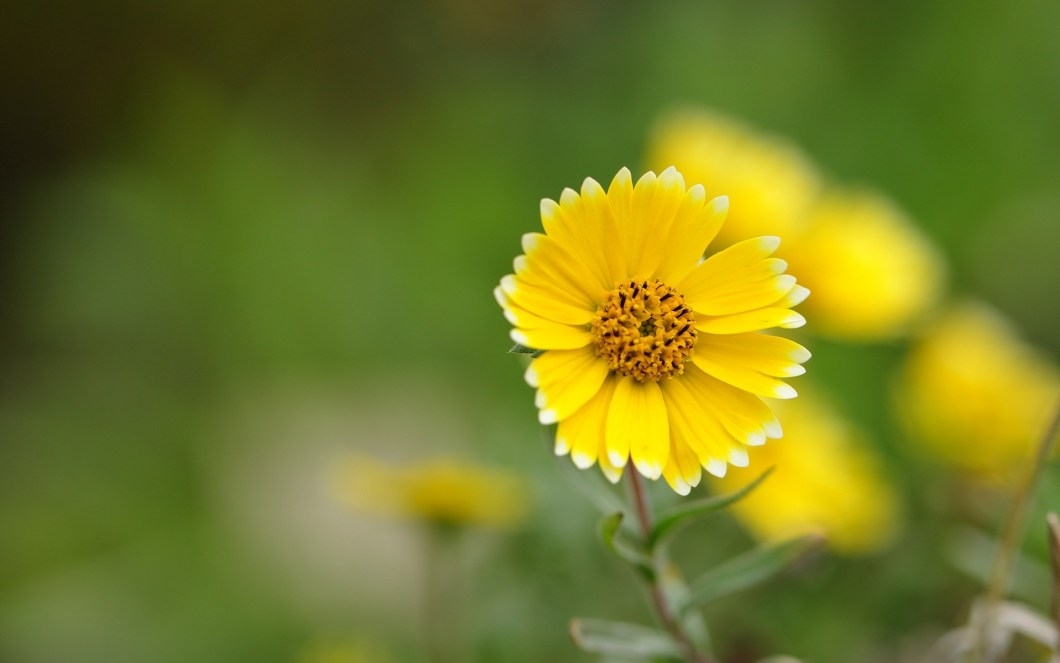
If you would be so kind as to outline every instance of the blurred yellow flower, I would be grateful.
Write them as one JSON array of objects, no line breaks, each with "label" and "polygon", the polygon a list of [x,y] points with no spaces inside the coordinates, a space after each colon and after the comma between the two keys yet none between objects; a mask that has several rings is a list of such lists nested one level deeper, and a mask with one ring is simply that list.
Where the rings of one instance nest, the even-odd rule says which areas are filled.
[{"label": "blurred yellow flower", "polygon": [[782,139],[760,133],[738,121],[710,111],[686,109],[666,116],[657,123],[649,141],[648,162],[651,167],[662,168],[673,165],[684,174],[689,182],[703,184],[708,190],[725,192],[732,205],[726,224],[718,234],[717,246],[721,248],[751,237],[762,235],[778,235],[789,241],[803,232],[806,224],[806,212],[821,188],[821,179],[812,163],[796,146]]},{"label": "blurred yellow flower", "polygon": [[673,164],[693,183],[701,183],[709,190],[725,191],[733,202],[728,222],[718,236],[721,247],[760,233],[784,236],[785,248],[779,254],[814,295],[806,310],[814,322],[812,330],[841,340],[868,341],[887,339],[903,333],[936,303],[942,289],[945,271],[942,257],[925,235],[894,205],[877,194],[825,191],[820,175],[810,161],[793,145],[712,112],[687,110],[664,118],[653,133],[648,151],[648,163],[661,166]]},{"label": "blurred yellow flower", "polygon": [[364,511],[417,518],[436,523],[509,527],[518,524],[526,516],[529,501],[528,488],[520,477],[513,473],[445,459],[439,459],[416,465],[396,467],[368,457],[357,457],[340,466],[336,479],[339,496],[349,506]]},{"label": "blurred yellow flower", "polygon": [[945,270],[943,260],[933,245],[905,215],[886,199],[868,192],[843,191],[823,195],[812,207],[807,232],[792,243],[787,254],[790,264],[815,295],[806,307],[813,319],[815,331],[841,339],[866,341],[884,339],[902,334],[935,305],[941,296]]},{"label": "blurred yellow flower", "polygon": [[924,453],[971,473],[995,480],[1008,478],[1029,459],[1044,430],[1048,418],[1060,404],[1060,376],[1055,365],[1020,339],[1016,331],[999,313],[979,303],[963,303],[946,312],[925,330],[908,355],[896,392],[899,408],[912,443]]},{"label": "blurred yellow flower", "polygon": [[515,275],[504,276],[494,294],[514,328],[510,336],[518,344],[544,352],[531,361],[525,379],[535,389],[541,424],[558,423],[555,450],[583,469],[598,463],[610,481],[617,481],[629,460],[640,474],[653,480],[663,476],[675,491],[686,495],[701,479],[701,467],[719,476],[729,463],[741,467],[749,462],[746,449],[782,435],[779,424],[761,397],[791,399],[797,392],[780,379],[800,375],[810,352],[790,340],[760,332],[771,327],[801,327],[805,318],[790,309],[809,293],[785,272],[787,263],[772,256],[781,241],[774,236],[745,240],[702,261],[705,249],[720,229],[729,206],[726,198],[708,200],[701,184],[686,188],[683,176],[671,167],[658,176],[649,171],[634,184],[629,169],[621,169],[606,192],[593,178],[586,179],[579,193],[565,188],[558,202],[542,200],[541,217],[545,232],[523,235],[524,254],[514,260]]},{"label": "blurred yellow flower", "polygon": [[730,507],[735,515],[758,539],[775,542],[810,533],[824,534],[831,549],[843,554],[861,554],[878,550],[891,540],[897,526],[899,509],[897,495],[881,471],[879,461],[857,430],[836,413],[830,404],[812,392],[783,405],[776,410],[785,431],[784,438],[751,451],[752,469],[737,470],[713,482],[719,491],[730,492],[746,486],[766,468],[773,466],[774,472],[749,495]]},{"label": "blurred yellow flower", "polygon": [[298,658],[298,663],[388,663],[393,660],[382,648],[373,642],[360,638],[347,638],[340,640],[323,640],[312,643],[303,648]]}]

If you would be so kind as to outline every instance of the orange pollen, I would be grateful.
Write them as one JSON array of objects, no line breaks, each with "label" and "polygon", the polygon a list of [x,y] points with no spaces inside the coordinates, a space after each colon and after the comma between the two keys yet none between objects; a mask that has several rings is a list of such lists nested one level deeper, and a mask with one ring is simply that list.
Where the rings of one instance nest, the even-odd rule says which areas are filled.
[{"label": "orange pollen", "polygon": [[591,322],[591,335],[599,356],[606,360],[610,369],[624,376],[630,376],[640,382],[654,382],[682,374],[685,360],[690,356],[697,340],[694,316],[681,295],[658,279],[620,284],[606,294]]}]

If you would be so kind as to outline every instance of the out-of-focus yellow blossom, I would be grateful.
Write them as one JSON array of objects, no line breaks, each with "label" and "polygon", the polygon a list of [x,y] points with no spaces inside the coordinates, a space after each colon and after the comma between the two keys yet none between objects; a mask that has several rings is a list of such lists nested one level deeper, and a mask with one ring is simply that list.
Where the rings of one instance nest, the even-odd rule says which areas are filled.
[{"label": "out-of-focus yellow blossom", "polygon": [[416,518],[443,524],[461,524],[497,527],[510,527],[520,523],[527,513],[529,500],[528,489],[523,480],[513,473],[445,459],[439,459],[416,465],[397,467],[366,457],[357,457],[339,467],[338,488],[341,499],[355,509],[377,513]]},{"label": "out-of-focus yellow blossom", "polygon": [[1054,364],[1021,340],[1008,321],[995,311],[980,303],[963,303],[946,312],[928,327],[909,352],[897,389],[899,408],[913,443],[925,454],[987,479],[1002,480],[1009,477],[1029,459],[1044,430],[1048,418],[1060,404],[1060,374]]},{"label": "out-of-focus yellow blossom", "polygon": [[739,122],[711,112],[685,110],[662,119],[653,134],[648,151],[648,162],[658,167],[675,164],[691,183],[703,184],[708,191],[724,191],[730,198],[729,218],[719,234],[716,246],[722,247],[758,234],[782,235],[786,243],[778,254],[814,295],[806,304],[814,322],[810,330],[842,340],[875,341],[902,335],[935,304],[942,290],[945,270],[941,256],[924,234],[894,205],[879,195],[862,192],[838,192],[826,190],[816,168],[796,147],[776,137],[759,132]]},{"label": "out-of-focus yellow blossom", "polygon": [[933,245],[902,211],[881,196],[863,191],[835,191],[823,196],[813,205],[806,233],[792,242],[792,247],[782,255],[814,295],[805,304],[819,333],[846,340],[869,341],[894,337],[903,333],[934,306],[942,293],[945,272],[943,260]]},{"label": "out-of-focus yellow blossom", "polygon": [[750,494],[731,507],[735,516],[759,539],[774,542],[810,533],[824,534],[831,549],[843,554],[861,554],[880,549],[894,534],[898,520],[898,500],[895,492],[880,470],[878,459],[864,442],[859,432],[835,412],[829,404],[805,389],[800,399],[779,404],[776,410],[784,430],[784,437],[752,450],[750,468],[736,468],[725,477],[713,481],[715,488],[725,492],[735,491],[745,486],[767,468],[774,467],[772,474]]},{"label": "out-of-focus yellow blossom", "polygon": [[389,663],[393,660],[381,647],[374,643],[363,639],[353,638],[334,641],[330,640],[311,643],[304,648],[297,659],[298,663]]},{"label": "out-of-focus yellow blossom", "polygon": [[710,194],[723,193],[729,197],[730,209],[726,222],[716,237],[715,250],[759,235],[777,235],[789,242],[801,234],[805,226],[808,207],[819,193],[822,179],[813,165],[796,146],[780,138],[760,133],[738,121],[710,111],[686,109],[666,116],[657,124],[649,143],[648,166],[660,169],[673,165],[682,173],[690,184],[702,184]]}]

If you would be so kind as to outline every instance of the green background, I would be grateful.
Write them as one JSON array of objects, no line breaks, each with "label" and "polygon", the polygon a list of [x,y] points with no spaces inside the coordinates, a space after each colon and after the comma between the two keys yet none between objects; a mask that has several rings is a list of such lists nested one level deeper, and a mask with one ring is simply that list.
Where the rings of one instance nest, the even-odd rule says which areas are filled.
[{"label": "green background", "polygon": [[[568,643],[565,624],[574,615],[650,621],[632,574],[604,552],[593,531],[595,512],[540,439],[532,402],[491,290],[519,250],[519,235],[539,228],[538,201],[591,176],[605,183],[624,165],[639,173],[652,121],[675,104],[706,104],[796,141],[836,181],[880,188],[911,214],[950,260],[950,293],[982,298],[1011,316],[1026,337],[1053,354],[1060,348],[1060,4],[1044,1],[947,3],[599,1],[439,2],[94,2],[13,0],[0,17],[0,541],[0,661],[295,661],[320,644],[367,639],[399,661],[420,661],[423,623],[444,619],[455,661],[590,661]],[[810,339],[810,372],[873,437],[902,496],[906,525],[894,547],[865,559],[819,558],[792,575],[706,609],[722,660],[734,663],[782,652],[821,662],[898,661],[961,620],[980,583],[952,562],[978,548],[959,536],[995,532],[1006,500],[908,456],[890,411],[889,388],[905,344],[849,346]],[[515,532],[471,532],[446,553],[452,590],[442,611],[423,608],[424,538],[415,525],[345,512],[328,492],[328,467],[354,451],[403,460],[452,454],[523,472],[533,491],[532,516]],[[674,552],[691,573],[752,544],[729,518],[720,516],[682,535]],[[1048,471],[1038,508],[1060,506],[1060,473]],[[1027,554],[1043,561],[1044,540],[1036,519]],[[1044,609],[1044,585],[1032,582],[1028,600]]]}]

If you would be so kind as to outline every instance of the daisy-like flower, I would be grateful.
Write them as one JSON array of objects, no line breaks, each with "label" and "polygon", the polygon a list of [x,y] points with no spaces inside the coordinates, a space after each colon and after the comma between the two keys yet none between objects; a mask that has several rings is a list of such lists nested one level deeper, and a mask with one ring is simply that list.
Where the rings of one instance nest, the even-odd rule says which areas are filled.
[{"label": "daisy-like flower", "polygon": [[802,327],[805,318],[791,309],[809,294],[786,270],[786,262],[772,257],[781,240],[772,236],[742,241],[703,260],[704,251],[720,230],[728,209],[727,197],[708,199],[701,184],[686,188],[683,177],[671,166],[658,176],[649,171],[634,185],[628,168],[619,171],[607,191],[589,177],[579,191],[563,190],[559,202],[543,199],[540,212],[545,232],[523,235],[523,254],[514,259],[515,274],[503,277],[494,294],[514,328],[510,335],[516,343],[543,352],[531,361],[524,377],[536,391],[540,423],[558,424],[554,450],[584,469],[597,463],[607,478],[616,483],[630,460],[638,472],[651,480],[663,476],[676,493],[687,494],[701,479],[701,468],[721,477],[729,464],[744,466],[749,462],[746,448],[781,436],[781,427],[762,398],[794,398],[796,391],[780,379],[800,375],[810,352],[791,340],[762,333],[764,329]]}]

